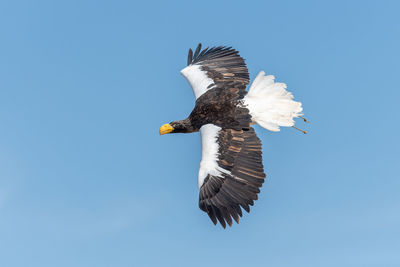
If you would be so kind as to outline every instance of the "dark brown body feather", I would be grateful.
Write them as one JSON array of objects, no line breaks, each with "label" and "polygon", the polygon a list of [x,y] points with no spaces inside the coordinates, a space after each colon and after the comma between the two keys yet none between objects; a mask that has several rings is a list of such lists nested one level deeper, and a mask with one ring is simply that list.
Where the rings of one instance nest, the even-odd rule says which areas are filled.
[{"label": "dark brown body feather", "polygon": [[195,106],[189,117],[190,120],[194,128],[198,130],[203,125],[211,123],[222,128],[229,128],[238,130],[243,129],[248,129],[251,122],[251,117],[247,108],[243,107],[241,102],[246,93],[244,85],[236,82],[227,82],[208,91],[198,98]]}]

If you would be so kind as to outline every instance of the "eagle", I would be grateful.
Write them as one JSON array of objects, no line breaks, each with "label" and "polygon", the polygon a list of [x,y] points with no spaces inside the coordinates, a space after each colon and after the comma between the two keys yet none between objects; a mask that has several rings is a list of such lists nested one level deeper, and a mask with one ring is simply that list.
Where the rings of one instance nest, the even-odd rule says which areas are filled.
[{"label": "eagle", "polygon": [[246,88],[250,82],[248,70],[244,60],[233,47],[220,46],[203,49],[200,43],[194,52],[189,48],[187,67],[181,70],[181,74],[186,78],[192,88],[196,100],[194,109],[186,119],[172,122],[162,125],[159,130],[160,135],[172,133],[186,133],[201,132],[202,156],[198,175],[199,199],[199,208],[206,213],[215,225],[219,222],[225,229],[227,224],[231,227],[233,220],[239,223],[243,208],[247,213],[257,198],[266,176],[263,167],[261,142],[252,125],[257,124],[270,131],[279,131],[281,126],[292,127],[302,131],[294,126],[294,118],[299,117],[306,121],[302,116],[302,104],[293,100],[293,95],[286,90],[286,84],[275,82],[273,75],[266,75],[264,71],[259,72],[247,92]]}]

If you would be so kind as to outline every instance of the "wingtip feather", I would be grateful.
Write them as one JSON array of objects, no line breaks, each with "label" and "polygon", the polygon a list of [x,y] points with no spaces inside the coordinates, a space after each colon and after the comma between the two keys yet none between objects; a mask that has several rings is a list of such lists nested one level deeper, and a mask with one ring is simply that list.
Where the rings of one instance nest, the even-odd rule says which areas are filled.
[{"label": "wingtip feather", "polygon": [[192,61],[193,57],[193,52],[191,48],[189,48],[188,57],[187,65],[190,65]]}]

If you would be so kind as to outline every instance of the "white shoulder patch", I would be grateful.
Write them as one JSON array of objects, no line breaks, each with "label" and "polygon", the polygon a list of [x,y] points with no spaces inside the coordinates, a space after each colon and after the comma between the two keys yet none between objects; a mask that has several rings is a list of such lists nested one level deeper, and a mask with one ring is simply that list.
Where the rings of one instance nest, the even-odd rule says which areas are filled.
[{"label": "white shoulder patch", "polygon": [[201,70],[201,65],[189,65],[189,66],[181,70],[181,74],[187,79],[191,86],[193,90],[196,99],[198,98],[207,91],[211,89],[212,89],[213,86],[209,86],[215,82],[212,79],[208,77],[205,71]]},{"label": "white shoulder patch", "polygon": [[208,174],[215,176],[221,176],[222,172],[230,174],[230,172],[218,166],[218,161],[219,149],[218,138],[219,132],[222,128],[212,124],[205,124],[200,129],[202,145],[202,159],[200,163],[200,166],[198,178],[198,187],[200,188],[204,182],[204,180]]}]

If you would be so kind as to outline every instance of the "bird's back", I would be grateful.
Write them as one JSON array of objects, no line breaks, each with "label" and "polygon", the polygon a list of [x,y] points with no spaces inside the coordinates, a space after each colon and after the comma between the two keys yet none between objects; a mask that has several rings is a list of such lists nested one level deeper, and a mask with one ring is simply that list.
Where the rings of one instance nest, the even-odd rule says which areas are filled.
[{"label": "bird's back", "polygon": [[227,128],[239,130],[242,129],[248,129],[251,121],[251,117],[247,108],[246,108],[241,104],[247,91],[241,89],[245,85],[232,82],[228,82],[221,85],[208,91],[198,98],[195,106],[190,116],[191,121],[196,128],[200,128],[204,124],[212,123],[222,128]]}]

